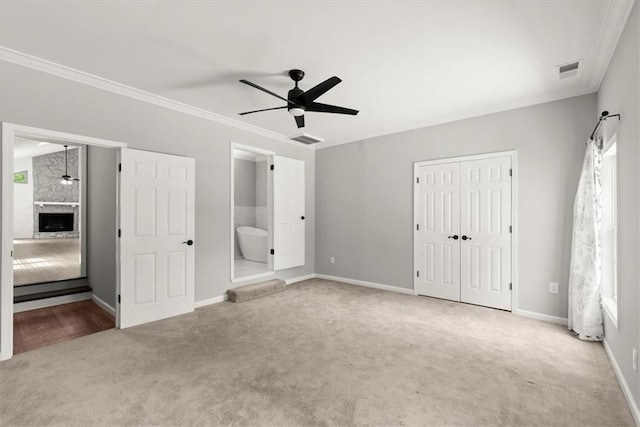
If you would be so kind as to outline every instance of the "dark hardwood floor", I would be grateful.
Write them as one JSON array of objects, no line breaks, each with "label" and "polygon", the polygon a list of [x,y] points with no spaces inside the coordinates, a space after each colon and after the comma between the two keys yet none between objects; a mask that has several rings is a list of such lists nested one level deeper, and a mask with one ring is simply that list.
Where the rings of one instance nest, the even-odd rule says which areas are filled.
[{"label": "dark hardwood floor", "polygon": [[88,300],[22,312],[14,314],[14,355],[45,346],[70,340],[82,336],[87,335],[115,327],[115,319],[92,301]]}]

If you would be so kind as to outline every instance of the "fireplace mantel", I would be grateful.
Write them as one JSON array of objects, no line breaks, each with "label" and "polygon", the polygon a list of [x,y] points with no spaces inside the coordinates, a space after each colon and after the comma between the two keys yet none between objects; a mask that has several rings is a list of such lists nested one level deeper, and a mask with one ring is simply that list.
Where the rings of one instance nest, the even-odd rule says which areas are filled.
[{"label": "fireplace mantel", "polygon": [[34,205],[42,206],[47,205],[68,206],[79,206],[79,202],[51,202],[39,201],[35,201]]}]

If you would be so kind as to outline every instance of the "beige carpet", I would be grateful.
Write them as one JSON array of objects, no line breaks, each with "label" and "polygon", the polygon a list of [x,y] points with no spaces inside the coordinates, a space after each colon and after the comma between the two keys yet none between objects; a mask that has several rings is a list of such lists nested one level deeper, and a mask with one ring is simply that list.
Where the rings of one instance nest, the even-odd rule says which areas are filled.
[{"label": "beige carpet", "polygon": [[128,425],[151,424],[174,425],[198,424],[203,425],[547,425],[633,425],[632,418],[601,344],[577,341],[563,327],[518,317],[506,312],[422,297],[414,297],[321,280],[312,280],[288,287],[286,291],[240,304],[223,303],[199,309],[193,314],[121,331],[114,329],[19,355],[0,365],[0,424]]}]

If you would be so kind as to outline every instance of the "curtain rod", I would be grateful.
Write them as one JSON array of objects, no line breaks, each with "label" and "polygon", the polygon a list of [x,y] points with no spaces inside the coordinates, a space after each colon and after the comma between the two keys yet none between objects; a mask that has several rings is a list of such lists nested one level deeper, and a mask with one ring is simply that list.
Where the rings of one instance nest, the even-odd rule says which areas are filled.
[{"label": "curtain rod", "polygon": [[609,119],[609,118],[616,117],[620,120],[621,120],[621,118],[620,114],[609,115],[609,111],[603,111],[590,137],[590,140],[594,140],[594,137],[597,131],[601,125],[603,121],[605,121]]}]

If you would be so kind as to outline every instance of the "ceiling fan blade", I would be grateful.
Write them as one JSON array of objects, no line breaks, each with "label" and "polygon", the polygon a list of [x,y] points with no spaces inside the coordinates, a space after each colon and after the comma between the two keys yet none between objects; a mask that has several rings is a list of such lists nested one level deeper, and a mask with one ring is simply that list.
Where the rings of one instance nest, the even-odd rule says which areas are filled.
[{"label": "ceiling fan blade", "polygon": [[315,100],[342,81],[339,77],[334,76],[306,91],[302,94],[296,98],[301,100],[304,104],[308,106]]},{"label": "ceiling fan blade", "polygon": [[263,109],[250,111],[241,113],[237,113],[240,115],[245,115],[260,112],[272,110],[284,109],[288,107],[286,106],[282,106],[280,107],[276,107]]},{"label": "ceiling fan blade", "polygon": [[264,92],[280,99],[290,104],[295,105],[293,102],[275,93],[244,79],[238,80],[243,83],[253,87]]},{"label": "ceiling fan blade", "polygon": [[343,107],[313,102],[306,107],[306,111],[316,112],[333,113],[340,114],[357,115],[360,111],[356,110]]},{"label": "ceiling fan blade", "polygon": [[294,116],[298,128],[306,127],[305,126],[305,124],[304,115],[299,115],[301,116]]}]

